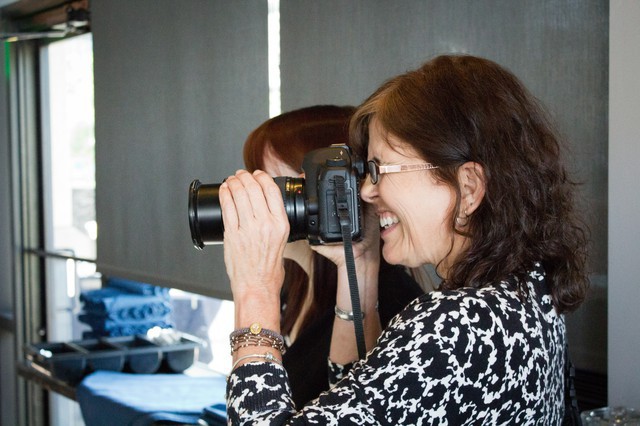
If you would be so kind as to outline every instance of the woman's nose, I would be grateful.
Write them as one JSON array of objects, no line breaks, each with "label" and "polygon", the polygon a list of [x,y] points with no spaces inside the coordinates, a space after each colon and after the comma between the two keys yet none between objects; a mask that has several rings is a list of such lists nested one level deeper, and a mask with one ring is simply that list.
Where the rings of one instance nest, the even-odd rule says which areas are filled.
[{"label": "woman's nose", "polygon": [[372,203],[374,199],[377,195],[377,186],[371,183],[371,178],[367,175],[363,180],[361,187],[360,194],[362,200],[368,203]]}]

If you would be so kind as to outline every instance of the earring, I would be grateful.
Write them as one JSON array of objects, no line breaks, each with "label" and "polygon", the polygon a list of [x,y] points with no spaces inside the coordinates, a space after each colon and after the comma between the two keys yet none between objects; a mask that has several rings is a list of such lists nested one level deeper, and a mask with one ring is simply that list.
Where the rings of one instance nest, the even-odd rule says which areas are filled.
[{"label": "earring", "polygon": [[464,227],[468,225],[469,220],[469,216],[467,213],[467,209],[465,209],[463,213],[464,215],[463,217],[459,216],[455,219],[457,225],[461,227]]}]

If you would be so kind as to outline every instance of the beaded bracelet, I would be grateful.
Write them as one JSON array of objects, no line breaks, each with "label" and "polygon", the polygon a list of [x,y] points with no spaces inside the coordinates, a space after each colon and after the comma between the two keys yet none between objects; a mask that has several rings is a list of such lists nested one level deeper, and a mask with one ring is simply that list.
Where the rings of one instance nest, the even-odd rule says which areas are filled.
[{"label": "beaded bracelet", "polygon": [[242,347],[257,346],[268,346],[278,350],[284,353],[285,349],[285,345],[283,336],[271,330],[265,329],[258,323],[253,323],[251,326],[235,330],[230,334],[230,340],[231,352],[232,354]]},{"label": "beaded bracelet", "polygon": [[282,335],[271,330],[262,328],[262,326],[258,323],[254,323],[247,327],[238,329],[233,331],[230,335],[230,337],[234,337],[240,335],[247,334],[249,333],[255,335],[266,335],[270,336],[274,338],[283,340]]}]

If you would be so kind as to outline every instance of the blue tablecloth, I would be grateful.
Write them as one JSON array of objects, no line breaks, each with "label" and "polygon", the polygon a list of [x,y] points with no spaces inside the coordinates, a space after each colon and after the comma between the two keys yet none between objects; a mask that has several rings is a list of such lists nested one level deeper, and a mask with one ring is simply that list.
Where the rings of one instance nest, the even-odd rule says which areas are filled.
[{"label": "blue tablecloth", "polygon": [[203,418],[211,425],[226,425],[225,406],[226,377],[222,375],[195,377],[179,374],[135,374],[107,371],[97,371],[85,377],[76,390],[76,397],[79,403],[86,426],[139,426],[152,425],[157,421],[171,421],[189,424],[198,424],[198,419]]}]

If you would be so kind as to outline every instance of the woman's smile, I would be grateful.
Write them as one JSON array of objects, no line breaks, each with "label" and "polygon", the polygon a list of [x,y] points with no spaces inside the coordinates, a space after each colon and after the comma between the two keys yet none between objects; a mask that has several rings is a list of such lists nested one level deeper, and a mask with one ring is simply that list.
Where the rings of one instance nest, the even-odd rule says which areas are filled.
[{"label": "woman's smile", "polygon": [[388,213],[383,213],[379,215],[380,228],[381,236],[384,234],[388,234],[392,229],[396,227],[400,220],[395,216]]}]

